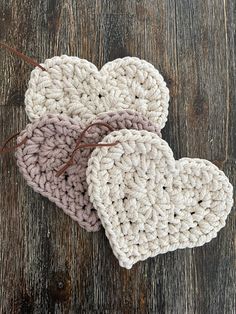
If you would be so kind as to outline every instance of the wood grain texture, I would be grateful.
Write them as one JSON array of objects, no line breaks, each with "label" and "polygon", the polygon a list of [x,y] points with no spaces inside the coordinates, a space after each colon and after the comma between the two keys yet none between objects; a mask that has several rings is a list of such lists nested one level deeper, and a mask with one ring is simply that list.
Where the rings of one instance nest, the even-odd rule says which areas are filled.
[{"label": "wood grain texture", "polygon": [[[164,137],[173,149],[176,159],[184,156],[205,158],[214,162],[227,173],[232,183],[236,184],[236,59],[235,47],[236,0],[179,0],[141,0],[137,1],[127,0],[114,1],[104,0],[0,0],[0,39],[17,48],[40,62],[55,55],[68,54],[88,59],[100,67],[109,60],[128,55],[143,58],[152,63],[160,70],[168,84],[171,95],[169,120],[164,131]],[[120,268],[112,253],[103,231],[93,234],[83,231],[54,205],[30,189],[18,172],[13,154],[0,157],[0,313],[181,313],[209,313],[230,314],[236,312],[235,287],[236,246],[235,231],[235,209],[231,212],[225,228],[219,232],[218,237],[202,247],[171,252],[135,265],[130,271]],[[26,127],[27,119],[24,109],[24,96],[29,78],[31,67],[5,51],[0,50],[0,139],[1,143],[8,135]]]}]

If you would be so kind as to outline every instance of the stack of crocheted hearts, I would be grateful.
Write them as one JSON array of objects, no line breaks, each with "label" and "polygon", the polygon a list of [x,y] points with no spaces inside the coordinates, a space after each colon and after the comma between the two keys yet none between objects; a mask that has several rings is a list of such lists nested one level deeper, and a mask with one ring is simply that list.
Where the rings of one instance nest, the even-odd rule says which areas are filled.
[{"label": "stack of crocheted hearts", "polygon": [[31,122],[18,138],[18,143],[23,143],[17,150],[16,155],[19,168],[27,182],[33,189],[53,202],[81,226],[89,231],[97,231],[102,223],[115,255],[122,267],[131,268],[134,263],[155,255],[180,248],[200,246],[211,240],[224,225],[233,203],[233,189],[224,173],[207,160],[185,158],[175,161],[171,149],[161,137],[160,131],[165,125],[168,113],[169,91],[160,73],[148,62],[136,58],[128,57],[107,63],[99,72],[93,64],[76,57],[61,56],[46,60],[43,66],[46,71],[36,67],[32,72],[25,100],[27,113]]},{"label": "stack of crocheted hearts", "polygon": [[[64,115],[48,114],[33,123],[28,125],[18,138],[18,142],[21,142],[24,138],[28,139],[25,145],[19,147],[16,153],[19,168],[28,183],[33,189],[57,204],[67,214],[84,228],[88,231],[95,231],[99,230],[100,224],[97,213],[91,203],[87,192],[86,171],[88,160],[92,152],[92,148],[81,149],[77,151],[75,158],[75,162],[66,172],[57,177],[57,173],[70,158],[75,147],[78,139],[85,126],[79,121],[68,117]],[[137,113],[128,110],[102,114],[94,122],[106,123],[116,130],[124,128],[141,130],[144,129],[160,135],[159,128],[151,123],[148,119]],[[87,131],[86,143],[96,143],[100,142],[109,130],[103,126],[100,127],[96,126]]]}]

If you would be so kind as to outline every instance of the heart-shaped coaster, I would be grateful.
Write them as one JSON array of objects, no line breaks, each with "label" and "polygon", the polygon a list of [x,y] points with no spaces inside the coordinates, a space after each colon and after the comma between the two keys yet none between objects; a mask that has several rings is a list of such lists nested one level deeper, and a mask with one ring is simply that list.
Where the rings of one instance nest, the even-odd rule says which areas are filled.
[{"label": "heart-shaped coaster", "polygon": [[43,71],[37,67],[32,71],[28,89],[25,96],[26,111],[30,120],[33,121],[48,113],[65,114],[70,117],[77,118],[81,121],[87,123],[88,120],[95,119],[97,114],[110,111],[131,109],[140,113],[159,125],[160,128],[163,128],[167,119],[168,111],[169,91],[163,78],[159,72],[152,64],[134,57],[126,57],[122,59],[117,59],[104,65],[99,72],[95,65],[83,59],[64,55],[60,57],[55,57],[46,60],[43,66],[48,71]]},{"label": "heart-shaped coaster", "polygon": [[[27,142],[16,150],[17,163],[21,172],[29,185],[37,192],[51,200],[82,227],[88,231],[97,231],[100,226],[100,221],[95,210],[90,202],[87,192],[86,171],[87,163],[91,153],[92,149],[82,149],[77,151],[75,158],[75,164],[59,177],[56,176],[57,172],[70,158],[79,137],[84,128],[84,125],[66,116],[60,115],[47,115],[33,123],[28,125],[18,138],[18,144],[25,138],[27,138]],[[139,114],[131,111],[112,112],[108,115],[104,114],[99,117],[100,122],[107,123],[114,129],[129,128],[146,129],[159,134],[159,129],[150,122]],[[109,131],[107,128],[95,126],[86,132],[86,143],[98,143]]]},{"label": "heart-shaped coaster", "polygon": [[166,142],[156,135],[147,131],[127,130],[121,130],[110,133],[103,139],[104,143],[120,142],[117,146],[97,148],[93,151],[88,163],[87,172],[88,191],[90,199],[98,213],[113,251],[121,266],[130,269],[134,263],[165,252],[183,248],[200,246],[216,237],[217,233],[225,224],[226,218],[230,211],[233,204],[233,188],[225,174],[209,161],[201,159],[185,158],[175,161],[172,151]]}]

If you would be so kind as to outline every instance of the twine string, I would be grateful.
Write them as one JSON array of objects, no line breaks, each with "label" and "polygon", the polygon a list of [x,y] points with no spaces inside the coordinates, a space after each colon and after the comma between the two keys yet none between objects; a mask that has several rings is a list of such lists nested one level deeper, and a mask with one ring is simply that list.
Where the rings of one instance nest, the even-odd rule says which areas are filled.
[{"label": "twine string", "polygon": [[[95,126],[103,126],[108,128],[111,132],[115,130],[115,129],[108,124],[106,123],[99,122],[91,124],[87,127],[86,127],[80,135],[76,143],[76,145],[69,159],[64,165],[62,168],[57,171],[56,176],[57,177],[61,176],[68,168],[74,164],[74,158],[76,154],[79,149],[87,148],[104,147],[109,147],[117,145],[120,142],[108,143],[81,143],[87,131],[91,128]],[[18,132],[8,137],[0,148],[0,154],[11,152],[18,148],[19,147],[25,144],[27,140],[27,136],[17,144],[11,147],[7,147],[8,143],[20,134],[20,132]]]},{"label": "twine string", "polygon": [[99,122],[95,122],[97,123],[93,123],[86,127],[80,135],[76,143],[76,145],[73,151],[72,152],[71,156],[67,162],[66,162],[62,168],[57,171],[56,176],[57,177],[61,176],[68,168],[74,164],[74,159],[75,155],[79,149],[86,148],[105,147],[109,147],[114,146],[118,144],[118,142],[110,143],[87,143],[81,144],[82,141],[85,136],[86,132],[91,128],[95,126],[103,126],[109,129],[111,132],[115,130],[114,128],[109,125],[110,124]]},{"label": "twine string", "polygon": [[8,45],[4,43],[0,42],[0,46],[4,48],[17,56],[22,59],[26,62],[30,64],[35,67],[39,67],[42,71],[48,71],[45,68],[31,58],[25,55],[14,48],[13,48]]},{"label": "twine string", "polygon": [[14,146],[12,147],[7,147],[7,145],[9,142],[20,134],[20,132],[18,132],[12,135],[8,138],[7,138],[2,146],[1,148],[0,146],[0,154],[5,153],[11,152],[13,151],[22,145],[26,143],[27,139],[26,137],[20,142]]}]

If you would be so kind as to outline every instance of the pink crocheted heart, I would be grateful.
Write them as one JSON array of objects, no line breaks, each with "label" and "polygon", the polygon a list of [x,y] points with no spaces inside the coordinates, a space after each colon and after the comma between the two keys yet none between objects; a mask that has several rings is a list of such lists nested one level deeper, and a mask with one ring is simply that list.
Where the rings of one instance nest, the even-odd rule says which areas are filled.
[{"label": "pink crocheted heart", "polygon": [[[18,138],[18,144],[23,138],[27,138],[26,143],[17,149],[16,155],[19,168],[27,182],[35,191],[46,197],[53,202],[59,207],[82,227],[88,231],[95,231],[99,230],[101,224],[96,212],[90,202],[87,191],[86,172],[87,165],[92,149],[82,149],[78,151],[75,157],[75,164],[67,169],[65,173],[58,177],[56,175],[57,171],[67,162],[71,155],[78,139],[85,126],[66,116],[49,114],[45,116],[33,123],[28,125]],[[132,111],[121,111],[119,112],[103,113],[95,120],[108,124],[112,127],[117,130],[125,128],[141,130],[144,129],[156,133],[160,136],[159,128],[155,126],[146,118]],[[86,132],[86,138],[84,142],[89,143],[99,143],[109,131],[106,127],[99,127],[95,126]]]}]

